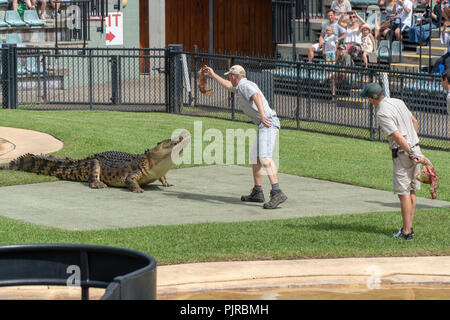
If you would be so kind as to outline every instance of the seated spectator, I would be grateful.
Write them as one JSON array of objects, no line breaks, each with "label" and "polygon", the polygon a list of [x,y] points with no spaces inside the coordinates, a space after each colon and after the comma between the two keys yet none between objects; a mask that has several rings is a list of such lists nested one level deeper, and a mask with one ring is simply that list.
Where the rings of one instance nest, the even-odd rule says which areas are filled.
[{"label": "seated spectator", "polygon": [[325,35],[325,31],[328,26],[332,26],[334,30],[334,34],[338,37],[338,41],[344,40],[345,36],[345,29],[338,24],[338,20],[336,18],[334,11],[330,9],[330,10],[327,11],[327,17],[329,21],[325,23],[322,27],[321,33],[319,38],[319,42],[315,44],[309,46],[308,51],[308,62],[312,62],[315,52],[319,52],[323,51],[323,42]]},{"label": "seated spectator", "polygon": [[34,8],[36,0],[13,0],[12,3],[13,10],[18,11],[19,14],[22,19],[23,19],[24,13],[22,13],[26,10],[29,10],[33,8]]},{"label": "seated spectator", "polygon": [[36,5],[36,0],[20,0],[25,3],[28,9],[33,9]]},{"label": "seated spectator", "polygon": [[[397,41],[399,41],[401,37],[401,33],[407,28],[411,27],[413,10],[413,3],[409,0],[399,0],[396,5],[394,11],[395,16],[394,16],[392,21],[390,30],[386,30],[384,33],[384,37],[389,33],[393,33]],[[390,40],[392,40],[392,34],[389,35]]]},{"label": "seated spectator", "polygon": [[446,96],[447,106],[447,113],[450,114],[450,88],[449,84],[450,74],[450,69],[446,69],[442,74],[442,79],[441,77],[442,85],[443,89],[447,92],[447,98]]},{"label": "seated spectator", "polygon": [[450,24],[450,20],[446,20],[443,25],[443,28],[441,34],[441,39],[440,37],[441,44],[446,45],[448,49],[447,48],[447,53],[442,56],[436,60],[435,64],[433,65],[432,72],[435,73],[439,73],[439,65],[443,65],[444,66],[444,70],[449,70],[450,68],[450,36],[447,32],[447,28]]},{"label": "seated spectator", "polygon": [[[347,52],[345,45],[341,44],[340,44],[337,49],[336,55],[337,57],[335,64],[337,66],[343,67],[344,68],[354,66],[354,63],[351,57]],[[346,71],[344,70],[342,71],[337,71],[332,73],[325,78],[324,81],[330,80],[331,78],[332,84],[332,93],[333,97],[335,96],[336,92],[336,83],[340,83],[345,80],[347,79]]]},{"label": "seated spectator", "polygon": [[38,0],[38,2],[40,5],[39,17],[42,21],[43,20],[46,18],[45,14],[46,6],[47,4],[45,0]]},{"label": "seated spectator", "polygon": [[[419,43],[428,40],[431,34],[431,30],[435,29],[440,27],[440,23],[442,16],[442,8],[450,4],[450,0],[442,0],[436,4],[432,10],[428,3],[423,3],[429,1],[422,1],[422,5],[423,4],[428,4],[421,18],[419,18],[419,24],[414,26],[409,29],[408,34],[408,41],[414,43]],[[423,19],[431,19],[431,22],[428,20],[423,23]]]},{"label": "seated spectator", "polygon": [[371,29],[367,24],[363,24],[360,28],[362,34],[361,39],[362,58],[363,58],[364,65],[367,69],[369,60],[368,58],[368,54],[376,52],[376,48],[374,36],[371,33]]},{"label": "seated spectator", "polygon": [[352,8],[350,2],[347,0],[333,0],[331,6],[331,8],[335,13],[337,19],[340,19],[341,16],[346,13],[352,11]]},{"label": "seated spectator", "polygon": [[[18,11],[22,19],[23,19],[23,13],[25,10],[29,10],[33,9],[38,6],[37,5],[36,0],[13,0],[12,3],[13,10]],[[44,0],[38,0],[40,4],[40,12],[39,17],[40,19],[44,19],[44,15],[46,6],[46,1]]]},{"label": "seated spectator", "polygon": [[383,34],[388,30],[390,30],[391,26],[391,19],[394,15],[394,9],[397,3],[397,0],[378,0],[378,6],[385,6],[385,9],[380,12],[385,15],[386,18],[381,21],[380,22],[375,24],[374,29],[375,38],[376,38],[378,44],[378,46],[381,40],[381,34]]},{"label": "seated spectator", "polygon": [[[413,4],[413,10],[417,10],[416,9],[418,5],[418,4],[427,5],[428,5],[429,1],[430,0],[411,0],[411,1]],[[440,1],[438,0],[437,0],[438,2]]]},{"label": "seated spectator", "polygon": [[61,3],[55,3],[55,0],[49,0],[50,4],[50,5],[53,9],[52,15],[53,19],[56,15],[56,14],[60,14],[61,13],[60,4]]},{"label": "seated spectator", "polygon": [[333,27],[329,26],[325,29],[326,34],[324,38],[323,53],[326,62],[334,62],[336,59],[336,51],[338,43],[338,40],[336,35],[334,35],[334,31]]},{"label": "seated spectator", "polygon": [[340,17],[339,23],[341,26],[346,28],[346,34],[343,42],[347,49],[347,53],[354,57],[358,56],[361,50],[361,39],[360,24],[363,25],[365,24],[365,21],[358,15],[356,11],[352,11]]}]

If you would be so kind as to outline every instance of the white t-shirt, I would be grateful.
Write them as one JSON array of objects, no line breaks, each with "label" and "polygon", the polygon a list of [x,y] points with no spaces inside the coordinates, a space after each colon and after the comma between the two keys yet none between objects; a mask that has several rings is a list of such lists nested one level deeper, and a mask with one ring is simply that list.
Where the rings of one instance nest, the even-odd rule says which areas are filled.
[{"label": "white t-shirt", "polygon": [[385,97],[380,103],[377,108],[376,117],[378,124],[387,137],[391,149],[399,147],[395,141],[390,135],[394,132],[398,130],[405,139],[410,146],[414,146],[420,141],[412,123],[412,114],[402,100],[393,98],[389,98]]},{"label": "white t-shirt", "polygon": [[[404,7],[397,4],[396,7],[396,15],[400,18],[402,25],[402,29],[406,26],[411,27],[413,10],[413,5],[411,1],[409,0],[403,0],[404,6],[408,8],[410,12],[408,13],[402,8]],[[394,22],[398,23],[398,19]]]},{"label": "white t-shirt", "polygon": [[256,93],[260,95],[262,102],[265,116],[267,117],[276,116],[276,112],[272,109],[270,107],[264,95],[259,88],[255,83],[243,77],[238,83],[237,87],[230,87],[230,91],[237,93],[237,100],[238,104],[241,108],[244,113],[251,118],[252,122],[258,125],[262,122],[261,121],[257,106],[250,98]]},{"label": "white t-shirt", "polygon": [[442,32],[441,35],[441,44],[446,45],[447,45],[447,52],[450,52],[450,38],[448,33],[447,32],[445,33]]},{"label": "white t-shirt", "polygon": [[324,49],[326,53],[335,52],[336,52],[338,41],[338,39],[336,35],[333,35],[329,37],[326,35],[324,38]]}]

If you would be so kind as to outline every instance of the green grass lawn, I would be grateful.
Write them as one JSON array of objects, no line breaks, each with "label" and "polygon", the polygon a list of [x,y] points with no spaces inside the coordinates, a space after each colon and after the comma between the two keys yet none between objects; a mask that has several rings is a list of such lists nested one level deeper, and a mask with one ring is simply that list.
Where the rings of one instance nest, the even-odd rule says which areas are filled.
[{"label": "green grass lawn", "polygon": [[[415,240],[409,242],[389,237],[401,224],[400,212],[392,212],[237,223],[211,223],[171,226],[157,226],[97,231],[76,232],[43,227],[0,217],[0,244],[37,243],[47,243],[52,242],[97,244],[124,247],[146,252],[154,256],[160,265],[194,261],[314,258],[364,256],[444,255],[450,253],[446,235],[450,218],[450,209],[417,209],[414,226],[416,234]],[[225,134],[225,129],[254,128],[251,124],[214,119],[153,113],[125,113],[106,111],[48,111],[0,110],[0,125],[37,130],[49,133],[64,141],[65,147],[53,155],[72,157],[83,157],[98,152],[112,150],[140,153],[153,146],[159,141],[170,137],[174,129],[183,128],[193,133],[195,121],[202,121],[203,131],[214,127]],[[292,130],[282,130],[280,134],[280,172],[296,175],[334,181],[385,190],[392,190],[392,164],[387,144]],[[450,153],[440,151],[422,150],[434,163],[440,179],[437,199],[450,201]],[[55,178],[20,172],[0,171],[0,186],[57,180]],[[417,196],[429,197],[428,186],[424,186]]]}]

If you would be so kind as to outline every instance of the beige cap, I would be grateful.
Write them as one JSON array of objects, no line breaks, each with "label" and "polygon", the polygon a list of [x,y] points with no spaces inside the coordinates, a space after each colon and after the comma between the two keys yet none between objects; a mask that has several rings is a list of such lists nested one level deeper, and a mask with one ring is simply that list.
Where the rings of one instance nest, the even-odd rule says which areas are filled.
[{"label": "beige cap", "polygon": [[242,66],[238,65],[234,65],[229,69],[230,70],[223,75],[233,74],[238,75],[245,77],[246,77],[246,72],[244,68]]}]

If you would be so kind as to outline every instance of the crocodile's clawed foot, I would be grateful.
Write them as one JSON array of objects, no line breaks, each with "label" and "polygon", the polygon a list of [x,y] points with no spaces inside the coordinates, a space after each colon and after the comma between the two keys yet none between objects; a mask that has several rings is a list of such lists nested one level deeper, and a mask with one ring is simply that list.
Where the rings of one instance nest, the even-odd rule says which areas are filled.
[{"label": "crocodile's clawed foot", "polygon": [[104,183],[101,181],[94,181],[90,183],[90,187],[94,189],[96,189],[107,188],[108,186]]},{"label": "crocodile's clawed foot", "polygon": [[144,191],[142,188],[138,187],[137,188],[133,188],[131,191],[135,193],[143,193]]}]

